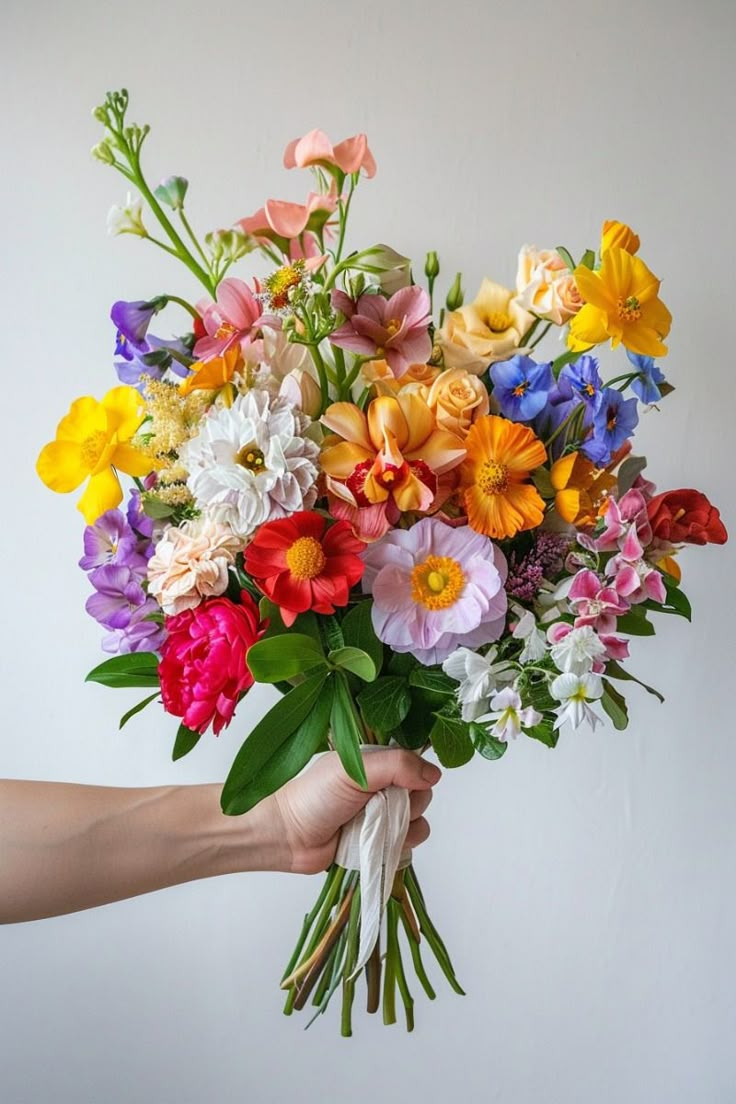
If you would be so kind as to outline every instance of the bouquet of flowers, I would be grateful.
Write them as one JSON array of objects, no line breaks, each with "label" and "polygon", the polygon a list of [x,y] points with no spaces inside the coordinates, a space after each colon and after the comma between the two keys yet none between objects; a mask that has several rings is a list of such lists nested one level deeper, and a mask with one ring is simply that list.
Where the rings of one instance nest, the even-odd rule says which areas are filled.
[{"label": "bouquet of flowers", "polygon": [[[673,389],[659,366],[672,320],[632,229],[617,220],[604,222],[599,247],[574,258],[566,248],[521,248],[514,289],[486,279],[467,304],[458,273],[437,310],[438,256],[429,252],[421,275],[407,258],[385,244],[349,251],[346,227],[356,191],[377,169],[364,134],[334,144],[318,129],[288,144],[283,165],[312,171],[314,186],[303,204],[272,200],[227,228],[198,237],[186,216],[187,179],[174,175],[151,187],[140,160],[149,129],[127,121],[128,93],[110,93],[94,113],[105,131],[93,154],[125,177],[134,191],[110,216],[111,232],[137,236],[182,262],[207,297],[161,293],[112,305],[118,383],[101,398],[76,398],[38,459],[38,474],[51,490],[70,493],[87,483],[78,504],[87,524],[81,565],[92,587],[86,611],[105,628],[102,649],[111,655],[87,677],[104,685],[146,688],[147,696],[124,715],[121,725],[154,700],[180,721],[172,749],[175,760],[191,751],[203,735],[228,729],[253,682],[272,684],[282,695],[237,749],[221,798],[225,814],[243,814],[302,770],[313,756],[332,747],[355,783],[365,786],[364,753],[373,744],[432,750],[445,767],[501,758],[517,736],[554,748],[561,730],[598,725],[603,711],[619,730],[629,723],[622,682],[640,683],[626,665],[631,637],[652,635],[661,613],[691,618],[676,559],[684,545],[727,540],[717,509],[696,489],[657,491],[630,442],[642,411],[657,406]],[[407,961],[429,998],[435,995],[421,955],[427,948],[454,991],[462,992],[403,845],[409,811],[406,791],[391,789],[375,795],[347,831],[283,977],[287,1014],[311,1001],[318,1015],[338,989],[342,992],[342,1033],[349,1036],[356,981],[365,972],[368,1009],[395,1023],[397,991],[413,1028]],[[613,378],[604,379],[593,349],[608,342],[627,357]],[[174,336],[153,336],[169,308],[187,321]],[[251,270],[247,279],[228,274],[241,261]],[[124,513],[121,474],[131,478]],[[542,355],[547,334],[558,347]]]}]

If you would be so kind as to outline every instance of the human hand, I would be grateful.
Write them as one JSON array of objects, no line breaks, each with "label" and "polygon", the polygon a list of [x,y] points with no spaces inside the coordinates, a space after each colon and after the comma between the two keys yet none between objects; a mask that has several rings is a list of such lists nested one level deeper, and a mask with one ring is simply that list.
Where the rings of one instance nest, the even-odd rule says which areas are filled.
[{"label": "human hand", "polygon": [[431,800],[433,787],[441,777],[439,767],[409,751],[394,748],[373,751],[364,757],[368,788],[363,790],[347,776],[336,753],[326,753],[302,775],[292,780],[271,796],[269,813],[274,819],[273,829],[281,842],[280,855],[274,868],[301,873],[317,873],[326,869],[334,859],[340,831],[367,803],[372,794],[390,785],[396,785],[410,790],[410,824],[406,840],[406,847],[414,848],[426,840],[431,832],[423,815]]}]

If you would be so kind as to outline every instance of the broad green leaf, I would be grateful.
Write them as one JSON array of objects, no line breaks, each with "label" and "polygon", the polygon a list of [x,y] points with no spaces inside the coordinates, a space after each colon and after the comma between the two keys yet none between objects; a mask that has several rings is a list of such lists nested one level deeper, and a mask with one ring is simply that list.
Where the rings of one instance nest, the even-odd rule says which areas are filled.
[{"label": "broad green leaf", "polygon": [[200,733],[189,729],[182,723],[178,729],[171,758],[175,761],[187,755],[196,745],[201,737]]},{"label": "broad green leaf", "polygon": [[553,726],[554,722],[548,718],[544,718],[539,724],[524,729],[525,733],[532,738],[542,743],[546,746],[552,748],[556,747],[559,736],[559,730],[555,730]]},{"label": "broad green leaf", "polygon": [[666,698],[656,689],[641,681],[620,665],[617,661],[609,660],[606,664],[606,676],[620,680],[632,681],[657,698],[663,704]]},{"label": "broad green leaf", "polygon": [[141,501],[142,510],[147,516],[157,520],[165,519],[172,516],[175,512],[175,507],[160,500],[154,497],[150,497],[143,495]]},{"label": "broad green leaf", "polygon": [[687,597],[677,584],[671,581],[669,577],[665,574],[663,576],[667,597],[666,607],[659,607],[664,612],[671,612],[684,617],[690,622],[692,618],[692,607]]},{"label": "broad green leaf", "polygon": [[370,655],[359,647],[345,646],[329,652],[327,660],[335,666],[349,671],[357,676],[365,682],[373,682],[376,677],[376,667]]},{"label": "broad green leaf", "polygon": [[458,767],[469,761],[475,752],[469,729],[469,725],[458,718],[440,712],[435,715],[435,722],[429,734],[432,745],[442,765],[449,768]]},{"label": "broad green leaf", "polygon": [[631,607],[628,613],[625,614],[617,619],[617,631],[636,636],[648,636],[655,635],[655,629],[653,625],[647,618],[647,610],[642,608],[642,603]]},{"label": "broad green leaf", "polygon": [[86,682],[94,682],[111,687],[148,687],[159,686],[158,668],[159,658],[155,653],[140,652],[115,656],[96,667],[86,676]]},{"label": "broad green leaf", "polygon": [[320,645],[311,637],[304,634],[290,633],[262,639],[250,647],[247,653],[246,662],[255,680],[262,683],[268,683],[291,679],[320,664],[326,665],[326,661]]},{"label": "broad green leaf", "polygon": [[481,725],[471,722],[468,727],[473,744],[476,750],[485,758],[491,760],[496,760],[502,756],[507,750],[507,743],[494,737]]},{"label": "broad green leaf", "polygon": [[332,740],[345,770],[349,777],[365,790],[367,787],[367,780],[360,747],[363,736],[356,716],[354,704],[344,675],[339,671],[334,677],[334,696],[332,704],[331,721]]},{"label": "broad green leaf", "polygon": [[221,804],[223,811],[228,814],[236,814],[242,811],[240,807],[241,794],[259,774],[284,741],[298,728],[313,708],[322,691],[328,676],[327,667],[309,676],[275,704],[253,729],[241,747],[234,761],[222,791]]},{"label": "broad green leaf", "polygon": [[602,707],[611,719],[614,725],[617,730],[624,730],[628,725],[628,714],[626,701],[619,691],[614,688],[606,679],[603,680],[604,690],[601,700]]},{"label": "broad green leaf", "polygon": [[636,479],[646,468],[647,462],[646,457],[632,456],[628,456],[619,467],[617,477],[618,493],[619,497],[623,496],[633,485]]},{"label": "broad green leaf", "polygon": [[276,744],[255,775],[246,780],[243,774],[243,786],[231,797],[227,812],[232,815],[238,815],[246,812],[297,775],[324,744],[328,734],[334,691],[333,679],[328,678],[309,712],[295,730],[281,742]]},{"label": "broad green leaf", "polygon": [[433,692],[437,694],[454,696],[458,683],[452,679],[439,667],[427,667],[420,665],[412,670],[409,675],[409,685],[414,688]]},{"label": "broad green leaf", "polygon": [[542,497],[546,499],[554,498],[555,490],[552,484],[551,477],[549,470],[543,467],[538,467],[533,474],[533,482]]},{"label": "broad green leaf", "polygon": [[119,724],[119,731],[123,728],[131,718],[143,710],[146,706],[159,697],[159,692],[157,691],[142,700],[125,713],[121,718]]},{"label": "broad green leaf", "polygon": [[387,744],[394,743],[409,750],[418,750],[424,747],[428,742],[427,727],[415,725],[407,726],[401,725],[387,734],[381,734],[382,742]]},{"label": "broad green leaf", "polygon": [[418,666],[418,662],[410,652],[405,653],[391,653],[388,665],[388,673],[392,675],[408,676],[411,670]]},{"label": "broad green leaf", "polygon": [[345,644],[362,649],[370,656],[374,663],[378,675],[383,664],[384,652],[382,643],[377,637],[373,628],[372,619],[372,608],[373,604],[371,600],[363,600],[348,611],[342,621],[342,628]]},{"label": "broad green leaf", "polygon": [[380,734],[385,734],[399,727],[409,712],[412,702],[407,680],[399,676],[381,676],[359,693],[357,699],[364,721],[368,728]]},{"label": "broad green leaf", "polygon": [[269,625],[263,639],[269,639],[275,636],[287,633],[296,633],[309,636],[321,645],[321,639],[317,617],[311,610],[298,615],[292,625],[288,627],[284,624],[279,607],[266,597],[262,597],[259,602],[259,611],[262,619],[268,619]]},{"label": "broad green leaf", "polygon": [[556,250],[572,273],[576,266],[575,262],[566,247],[557,245]]}]

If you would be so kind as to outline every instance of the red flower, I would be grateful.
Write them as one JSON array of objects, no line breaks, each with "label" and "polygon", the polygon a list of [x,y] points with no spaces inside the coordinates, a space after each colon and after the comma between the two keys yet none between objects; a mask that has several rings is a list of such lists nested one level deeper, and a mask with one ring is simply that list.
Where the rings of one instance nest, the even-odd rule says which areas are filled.
[{"label": "red flower", "polygon": [[310,610],[324,614],[334,614],[335,606],[347,605],[350,589],[363,575],[364,565],[358,554],[367,546],[355,537],[347,521],[339,521],[328,527],[328,519],[315,512],[300,511],[285,519],[268,522],[260,528],[245,552],[245,566],[248,573],[256,580],[267,597],[280,607],[283,621],[287,626],[292,624],[298,614]]},{"label": "red flower", "polygon": [[692,489],[679,489],[658,494],[648,502],[647,513],[655,538],[675,544],[684,542],[702,545],[708,543],[724,544],[727,539],[727,532],[721,520],[718,509],[714,507],[703,493]]},{"label": "red flower", "polygon": [[182,718],[184,724],[193,731],[204,733],[211,723],[216,736],[232,720],[237,702],[254,681],[246,663],[247,649],[262,636],[266,626],[260,623],[258,607],[248,593],[243,590],[240,605],[224,597],[206,600],[196,607],[167,618],[165,623],[167,638],[163,646],[159,672],[163,703],[166,711]]}]

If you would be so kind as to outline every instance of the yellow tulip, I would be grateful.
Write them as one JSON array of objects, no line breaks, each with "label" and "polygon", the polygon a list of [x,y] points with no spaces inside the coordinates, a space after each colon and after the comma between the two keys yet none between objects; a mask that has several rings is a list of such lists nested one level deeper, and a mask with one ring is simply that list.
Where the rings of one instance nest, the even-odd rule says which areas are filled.
[{"label": "yellow tulip", "polygon": [[573,351],[584,351],[611,338],[613,348],[620,343],[636,354],[660,357],[667,353],[667,347],[663,342],[671,327],[671,313],[658,297],[660,281],[639,258],[620,247],[611,247],[603,253],[600,269],[593,271],[582,265],[578,266],[573,274],[584,303],[577,315],[571,320],[567,343]]},{"label": "yellow tulip", "polygon": [[58,425],[55,440],[44,447],[37,460],[37,472],[43,482],[54,492],[68,493],[77,489],[85,480],[90,479],[77,507],[91,525],[104,512],[117,506],[123,498],[116,468],[132,476],[144,476],[152,470],[152,461],[129,443],[143,420],[144,410],[140,396],[133,387],[122,386],[111,389],[100,402],[89,395],[72,402],[69,412]]}]

